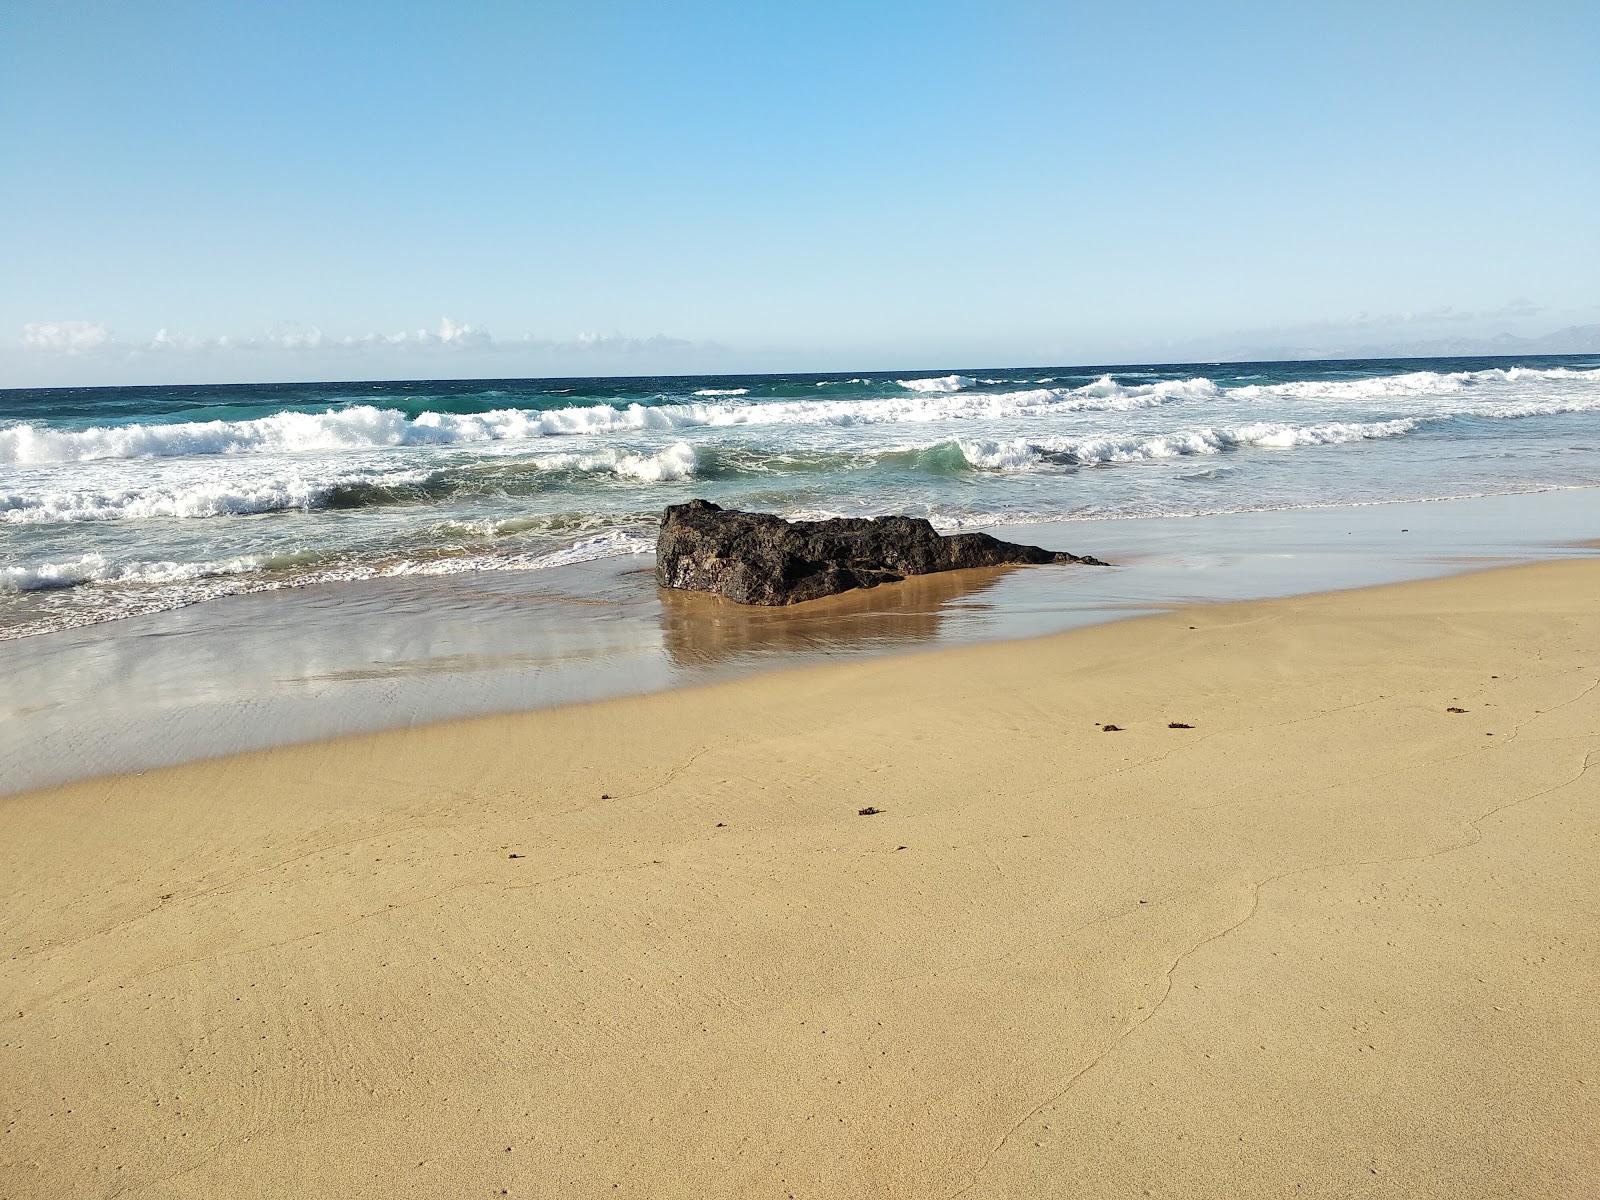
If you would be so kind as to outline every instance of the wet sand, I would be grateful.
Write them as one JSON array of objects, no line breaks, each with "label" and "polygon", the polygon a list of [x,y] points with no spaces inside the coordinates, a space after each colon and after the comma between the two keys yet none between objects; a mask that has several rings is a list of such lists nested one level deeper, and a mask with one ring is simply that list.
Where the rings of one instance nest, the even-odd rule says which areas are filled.
[{"label": "wet sand", "polygon": [[1590,1197],[1600,1179],[1600,1042],[1593,1037],[1600,809],[1600,563],[1592,557],[1335,594],[1198,607],[1041,638],[773,672],[706,687],[353,737],[78,783],[1,799],[0,1196],[108,1196],[1263,1197]]}]

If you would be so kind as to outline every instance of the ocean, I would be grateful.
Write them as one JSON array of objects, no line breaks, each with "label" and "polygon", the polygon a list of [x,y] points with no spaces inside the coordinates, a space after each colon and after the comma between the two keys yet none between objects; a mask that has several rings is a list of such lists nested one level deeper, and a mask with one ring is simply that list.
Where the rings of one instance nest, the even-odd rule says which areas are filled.
[{"label": "ocean", "polygon": [[[0,390],[0,640],[47,633],[239,594],[376,579],[544,569],[649,551],[662,506],[694,497],[796,517],[906,513],[925,516],[942,530],[1126,518],[1255,512],[1478,496],[1600,485],[1600,356],[951,370],[672,378],[442,381]],[[1115,546],[1062,546],[1111,557]]]}]

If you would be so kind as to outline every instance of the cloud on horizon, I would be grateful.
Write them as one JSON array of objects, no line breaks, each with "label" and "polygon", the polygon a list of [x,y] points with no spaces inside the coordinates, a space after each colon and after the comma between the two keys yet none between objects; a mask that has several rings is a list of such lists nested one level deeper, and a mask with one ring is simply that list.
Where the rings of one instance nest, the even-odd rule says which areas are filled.
[{"label": "cloud on horizon", "polygon": [[31,323],[23,325],[22,342],[27,349],[72,354],[89,352],[104,346],[110,341],[108,329],[102,324],[82,321],[51,322]]},{"label": "cloud on horizon", "polygon": [[713,345],[658,334],[644,338],[615,333],[580,332],[570,339],[550,339],[528,334],[509,339],[496,339],[483,329],[442,316],[437,328],[333,337],[315,326],[286,326],[262,336],[195,337],[161,328],[146,340],[126,340],[115,337],[103,323],[84,321],[39,322],[24,324],[20,344],[24,350],[47,356],[117,358],[137,359],[155,355],[280,354],[303,356],[343,355],[377,351],[539,350],[544,351],[627,354],[716,349]]}]

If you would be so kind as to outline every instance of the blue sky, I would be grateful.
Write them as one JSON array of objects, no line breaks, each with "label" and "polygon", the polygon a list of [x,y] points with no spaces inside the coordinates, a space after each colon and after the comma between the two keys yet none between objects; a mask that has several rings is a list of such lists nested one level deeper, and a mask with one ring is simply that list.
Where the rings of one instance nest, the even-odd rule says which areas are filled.
[{"label": "blue sky", "polygon": [[1318,350],[1470,331],[1532,333],[1600,320],[1600,69],[1600,7],[1590,3],[1173,4],[971,3],[191,3],[7,0],[0,20],[0,386],[204,380],[626,373],[1032,364],[1222,356],[1279,343]]}]

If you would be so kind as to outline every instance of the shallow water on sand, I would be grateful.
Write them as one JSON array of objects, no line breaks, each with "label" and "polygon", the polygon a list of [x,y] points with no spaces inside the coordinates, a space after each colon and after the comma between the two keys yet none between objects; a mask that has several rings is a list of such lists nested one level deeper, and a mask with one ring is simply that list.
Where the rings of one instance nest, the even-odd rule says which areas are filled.
[{"label": "shallow water on sand", "polygon": [[1043,634],[1187,604],[1276,596],[1394,582],[1531,559],[1596,553],[1583,543],[1600,537],[1600,489],[1570,489],[1517,496],[1172,518],[1097,520],[1007,526],[1002,537],[1105,557],[1115,568],[1048,567],[962,572],[914,580],[788,609],[748,609],[713,598],[658,591],[649,555],[639,554],[528,572],[499,571],[364,581],[234,597],[117,622],[0,643],[0,675],[8,684],[0,714],[0,792],[322,737],[699,684],[778,667]]}]

